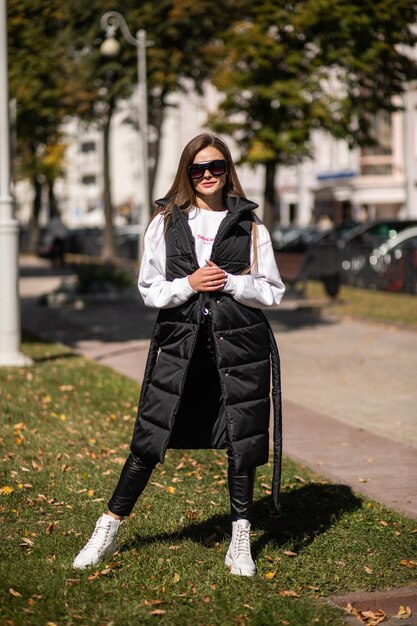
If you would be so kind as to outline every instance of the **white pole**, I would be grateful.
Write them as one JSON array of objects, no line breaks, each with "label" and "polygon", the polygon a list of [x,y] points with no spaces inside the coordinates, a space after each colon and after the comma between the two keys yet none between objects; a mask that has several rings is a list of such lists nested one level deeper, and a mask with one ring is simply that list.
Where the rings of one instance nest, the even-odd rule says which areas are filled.
[{"label": "white pole", "polygon": [[148,150],[148,122],[147,99],[146,50],[147,45],[146,38],[146,31],[141,29],[137,31],[136,38],[138,42],[137,46],[138,78],[138,106],[139,128],[141,136],[142,158],[143,188],[143,200],[142,209],[139,209],[139,246],[139,262],[141,257],[143,248],[143,239],[144,233],[149,216],[149,198],[150,194],[149,189]]},{"label": "white pole", "polygon": [[0,8],[0,366],[22,366],[31,364],[31,360],[20,352],[20,317],[18,283],[18,223],[13,217],[13,201],[10,191],[10,161],[8,83],[7,43],[7,20],[6,1],[0,1]]}]

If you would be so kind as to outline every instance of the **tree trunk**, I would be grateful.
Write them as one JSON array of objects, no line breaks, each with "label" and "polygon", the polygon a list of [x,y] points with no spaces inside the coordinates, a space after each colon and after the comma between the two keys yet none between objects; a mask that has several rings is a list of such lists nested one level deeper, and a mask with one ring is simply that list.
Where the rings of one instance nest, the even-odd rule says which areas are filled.
[{"label": "tree trunk", "polygon": [[265,164],[265,176],[264,199],[264,205],[263,222],[271,234],[274,228],[277,219],[278,205],[278,199],[276,191],[275,182],[277,163],[275,162],[269,162]]},{"label": "tree trunk", "polygon": [[27,245],[28,251],[35,252],[38,244],[40,231],[39,226],[39,217],[41,209],[42,199],[42,184],[39,179],[39,176],[35,175],[32,180],[33,185],[35,192],[33,203],[32,214],[29,221],[29,228],[28,243]]},{"label": "tree trunk", "polygon": [[103,236],[103,240],[102,257],[106,260],[110,260],[116,257],[116,253],[113,226],[113,209],[111,187],[110,164],[110,130],[113,108],[109,105],[103,129],[103,198],[105,222]]},{"label": "tree trunk", "polygon": [[59,215],[58,205],[57,202],[54,189],[54,183],[55,181],[51,179],[50,178],[47,182],[48,188],[48,193],[49,215],[49,219],[50,219],[55,216]]},{"label": "tree trunk", "polygon": [[156,140],[149,145],[149,158],[151,165],[149,169],[149,189],[150,197],[149,201],[150,213],[149,217],[152,216],[154,208],[154,189],[160,157],[161,135],[162,125],[164,120],[165,108],[165,92],[163,92],[158,96],[157,100],[154,98],[151,105],[151,123],[156,132]]}]

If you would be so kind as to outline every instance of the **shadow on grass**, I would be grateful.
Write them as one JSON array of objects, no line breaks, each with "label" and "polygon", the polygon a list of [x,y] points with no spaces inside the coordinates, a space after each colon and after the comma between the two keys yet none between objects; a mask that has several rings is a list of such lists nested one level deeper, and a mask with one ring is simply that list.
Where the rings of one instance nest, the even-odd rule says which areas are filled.
[{"label": "shadow on grass", "polygon": [[[252,545],[252,551],[255,557],[267,544],[273,544],[278,547],[290,543],[293,550],[297,551],[313,541],[330,527],[344,514],[362,507],[362,502],[348,486],[340,484],[327,485],[312,483],[281,494],[281,513],[279,514],[272,509],[270,496],[259,499],[253,505],[253,528],[259,535]],[[172,542],[184,540],[192,540],[209,548],[230,535],[230,517],[226,515],[216,515],[202,522],[192,523],[176,532],[164,533],[145,537],[138,535],[119,547],[121,552],[133,548],[160,542]]]}]

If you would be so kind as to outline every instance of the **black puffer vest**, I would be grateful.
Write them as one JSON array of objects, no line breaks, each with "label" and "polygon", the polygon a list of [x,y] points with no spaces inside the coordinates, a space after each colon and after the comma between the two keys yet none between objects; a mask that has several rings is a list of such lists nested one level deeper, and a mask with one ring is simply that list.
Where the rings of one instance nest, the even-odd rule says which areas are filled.
[{"label": "black puffer vest", "polygon": [[[166,450],[170,447],[170,439],[205,307],[208,303],[211,313],[211,329],[229,439],[238,471],[268,462],[269,440],[271,364],[272,368],[272,396],[274,419],[274,471],[272,492],[274,503],[278,506],[281,458],[281,401],[279,356],[273,334],[263,312],[259,309],[242,305],[231,296],[220,291],[208,293],[197,293],[179,307],[160,310],[152,338],[140,398],[137,418],[131,445],[132,452],[150,463],[163,462]],[[243,198],[227,197],[228,213],[221,223],[212,248],[211,260],[228,273],[242,274],[250,265],[250,248],[253,211],[257,205]],[[166,234],[166,279],[172,280],[190,275],[199,267],[187,215],[174,205],[170,224]],[[225,439],[215,447],[226,447]]]}]

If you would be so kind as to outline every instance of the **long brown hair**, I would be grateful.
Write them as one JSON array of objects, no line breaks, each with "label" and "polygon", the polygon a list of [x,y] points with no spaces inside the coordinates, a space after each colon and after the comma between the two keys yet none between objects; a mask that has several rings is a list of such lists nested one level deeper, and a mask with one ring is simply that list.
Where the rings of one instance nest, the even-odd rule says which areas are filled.
[{"label": "long brown hair", "polygon": [[226,183],[223,189],[224,196],[237,196],[246,197],[238,178],[229,149],[225,142],[219,137],[210,133],[202,133],[191,140],[185,147],[181,155],[177,171],[172,185],[166,194],[167,202],[164,206],[157,206],[154,213],[154,216],[160,213],[164,213],[165,224],[169,223],[173,205],[176,204],[181,210],[186,211],[196,204],[196,193],[189,179],[187,167],[194,162],[197,153],[209,146],[216,148],[223,156],[226,162],[227,169],[226,174]]}]

